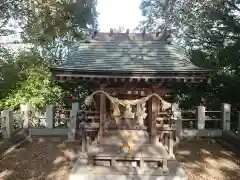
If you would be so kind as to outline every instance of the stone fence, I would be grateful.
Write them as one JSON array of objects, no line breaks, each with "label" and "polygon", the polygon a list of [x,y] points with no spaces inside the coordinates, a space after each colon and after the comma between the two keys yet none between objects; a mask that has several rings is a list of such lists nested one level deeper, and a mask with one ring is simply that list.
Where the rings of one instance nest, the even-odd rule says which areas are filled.
[{"label": "stone fence", "polygon": [[[230,131],[231,117],[231,105],[229,104],[223,103],[221,107],[221,110],[217,111],[208,110],[203,106],[199,106],[197,107],[193,110],[185,110],[177,109],[174,113],[177,137],[178,141],[184,137],[194,136],[203,137],[218,137],[222,136],[223,131]],[[186,122],[192,122],[192,126],[196,125],[194,126],[196,127],[187,128],[182,125]],[[184,114],[189,113],[195,114],[192,118],[186,118],[185,119]],[[238,113],[238,123],[237,121],[238,127],[238,132],[240,132],[240,113]],[[206,126],[210,124],[213,126],[209,127]]]},{"label": "stone fence", "polygon": [[[222,131],[230,131],[230,123],[231,105],[224,103],[219,111],[209,111],[203,106],[199,106],[194,109],[196,110],[182,110],[178,108],[175,108],[173,118],[174,116],[177,138],[177,139],[181,139],[185,136],[222,136]],[[30,134],[36,136],[68,136],[68,140],[76,140],[76,124],[77,114],[79,110],[79,103],[72,103],[72,109],[67,111],[70,111],[70,116],[61,118],[68,122],[66,127],[55,127],[54,123],[56,119],[55,114],[55,109],[54,105],[50,105],[46,106],[45,119],[44,127],[38,128],[32,127],[30,122],[32,117],[31,113],[31,109],[30,105],[25,105],[21,106],[20,115],[21,113],[21,128],[28,129]],[[3,110],[0,117],[1,123],[1,132],[3,138],[9,138],[14,132],[13,124],[17,121],[13,118],[14,112],[11,110]],[[210,121],[219,122],[220,126],[212,128],[206,128],[206,124]],[[183,123],[187,121],[195,123],[196,127],[194,128],[184,128]],[[193,113],[193,118],[185,118],[184,115],[186,113]],[[208,113],[215,113],[220,115],[212,118],[212,116],[208,116]],[[240,121],[238,127],[240,130]],[[239,122],[240,120],[240,115],[239,117]]]}]

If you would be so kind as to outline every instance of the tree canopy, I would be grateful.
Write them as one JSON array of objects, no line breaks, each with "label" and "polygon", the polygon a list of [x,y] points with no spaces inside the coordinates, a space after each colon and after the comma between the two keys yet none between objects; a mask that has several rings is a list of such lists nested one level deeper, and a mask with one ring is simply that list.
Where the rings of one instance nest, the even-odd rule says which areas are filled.
[{"label": "tree canopy", "polygon": [[30,102],[39,107],[43,107],[47,104],[55,102],[60,98],[64,90],[53,81],[49,70],[49,66],[60,64],[64,61],[68,50],[74,42],[84,38],[84,29],[91,27],[92,24],[97,24],[96,19],[97,15],[96,8],[96,0],[78,0],[74,1],[70,0],[41,0],[37,1],[33,0],[7,0],[2,4],[0,4],[0,36],[10,35],[16,33],[15,29],[20,29],[21,38],[19,44],[22,48],[17,51],[13,51],[5,46],[4,45],[15,42],[4,42],[0,47],[0,67],[1,71],[0,78],[0,108],[15,107],[22,103]]},{"label": "tree canopy", "polygon": [[[140,29],[144,28],[151,32],[158,31],[162,32],[167,29],[174,29],[174,34],[181,43],[188,51],[190,57],[195,64],[206,68],[213,69],[213,73],[211,79],[211,83],[206,86],[203,86],[197,96],[200,96],[200,92],[204,94],[210,104],[214,102],[229,102],[233,104],[236,104],[240,102],[238,91],[240,87],[240,62],[239,58],[240,32],[240,10],[239,1],[225,0],[204,0],[200,1],[194,0],[142,0],[140,8],[143,16],[147,19],[141,22],[138,28]],[[191,93],[196,97],[196,93]],[[185,95],[187,90],[185,88]]]}]

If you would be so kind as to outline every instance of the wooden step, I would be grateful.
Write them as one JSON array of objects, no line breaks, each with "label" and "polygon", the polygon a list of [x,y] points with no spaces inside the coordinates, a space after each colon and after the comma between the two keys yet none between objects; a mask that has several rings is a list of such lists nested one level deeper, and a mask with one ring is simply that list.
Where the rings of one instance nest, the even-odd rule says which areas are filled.
[{"label": "wooden step", "polygon": [[166,159],[170,159],[171,158],[167,151],[166,150],[163,145],[154,146],[150,144],[134,145],[131,147],[130,153],[123,153],[121,150],[121,145],[119,144],[103,145],[99,145],[95,144],[90,146],[89,151],[90,152],[87,152],[88,157],[93,160],[97,160],[118,161],[146,161],[153,162],[162,161]]}]

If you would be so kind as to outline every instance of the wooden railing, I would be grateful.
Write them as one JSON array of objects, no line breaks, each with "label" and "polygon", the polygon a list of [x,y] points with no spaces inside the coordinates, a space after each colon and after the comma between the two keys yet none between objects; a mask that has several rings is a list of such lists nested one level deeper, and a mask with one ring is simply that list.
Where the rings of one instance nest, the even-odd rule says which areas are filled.
[{"label": "wooden railing", "polygon": [[187,110],[181,110],[182,122],[182,128],[185,129],[197,129],[197,110],[195,109],[191,109]]},{"label": "wooden railing", "polygon": [[82,152],[83,152],[87,151],[90,144],[97,138],[100,125],[100,111],[82,110],[78,110],[77,117],[77,130],[79,127],[79,134],[81,134],[81,136]]},{"label": "wooden railing", "polygon": [[174,123],[173,120],[172,118],[171,120],[171,113],[167,112],[159,112],[156,120],[156,124],[157,128],[168,127],[172,127],[173,123]]}]

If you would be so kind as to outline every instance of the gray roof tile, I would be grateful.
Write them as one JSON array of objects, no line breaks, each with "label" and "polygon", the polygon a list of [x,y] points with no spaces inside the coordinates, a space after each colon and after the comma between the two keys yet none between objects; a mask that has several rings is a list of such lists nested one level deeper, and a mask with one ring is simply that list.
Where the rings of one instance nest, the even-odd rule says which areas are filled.
[{"label": "gray roof tile", "polygon": [[198,67],[192,64],[185,54],[184,51],[179,48],[172,45],[166,44],[165,42],[148,35],[144,37],[140,34],[131,35],[119,34],[110,36],[106,33],[99,33],[95,38],[88,43],[81,43],[77,44],[71,49],[69,54],[67,62],[58,68],[65,69],[91,71],[105,71],[112,70],[110,71],[137,72],[168,72],[170,71],[175,72],[198,71],[204,71],[204,69]]}]

